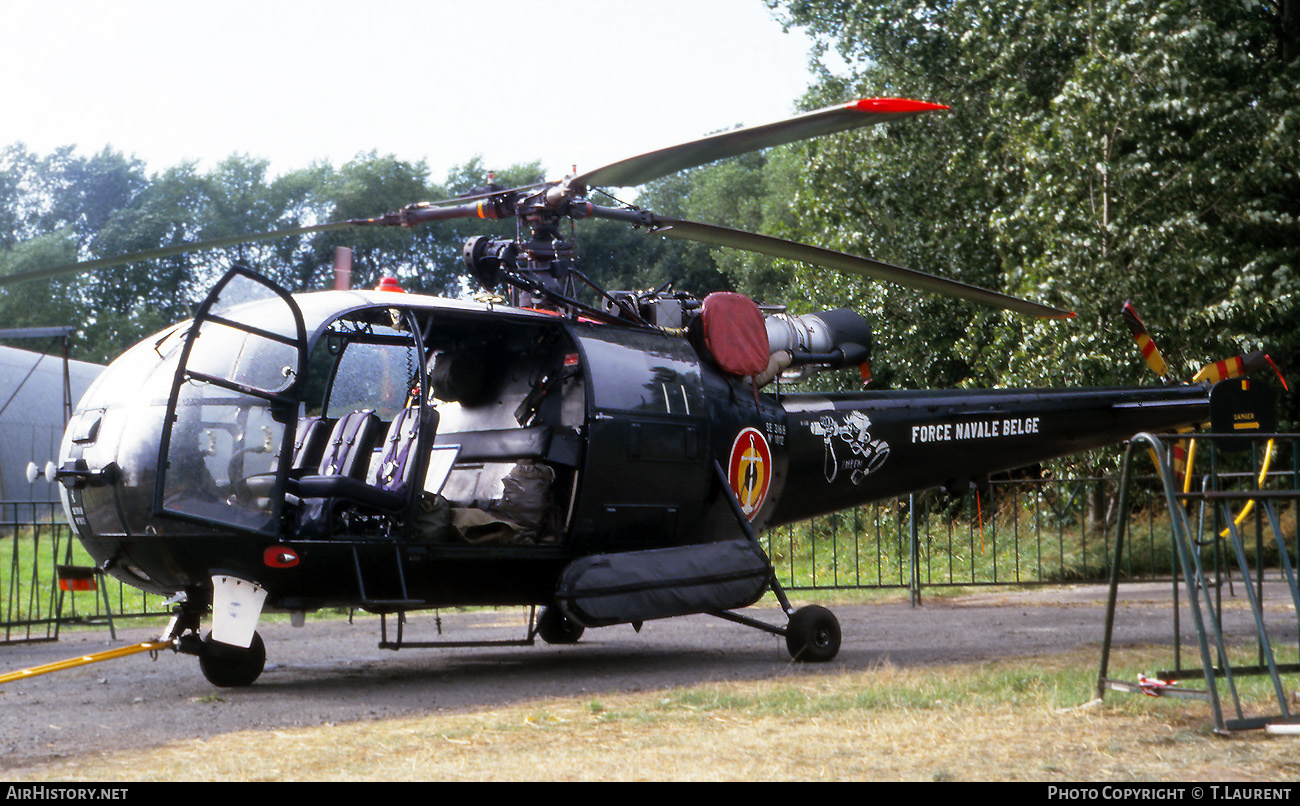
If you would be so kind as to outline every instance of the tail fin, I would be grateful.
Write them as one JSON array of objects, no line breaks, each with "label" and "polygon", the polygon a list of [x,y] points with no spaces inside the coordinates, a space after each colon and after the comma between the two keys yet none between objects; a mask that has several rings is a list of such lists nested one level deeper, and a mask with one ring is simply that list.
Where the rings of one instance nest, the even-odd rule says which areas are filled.
[{"label": "tail fin", "polygon": [[[1254,351],[1246,354],[1205,365],[1194,377],[1195,382],[1215,383],[1270,368],[1277,376],[1285,391],[1289,391],[1289,387],[1284,377],[1269,355],[1261,351]],[[1271,437],[1267,444],[1256,487],[1263,489],[1274,453],[1274,441]],[[1234,519],[1235,525],[1239,526],[1249,514],[1254,504],[1254,499],[1248,500]],[[1187,476],[1182,483],[1184,492],[1189,491],[1191,478]],[[1227,537],[1229,533],[1227,529],[1220,533],[1222,537]],[[1194,457],[1195,442],[1193,440],[1191,453]]]},{"label": "tail fin", "polygon": [[[1284,389],[1289,392],[1289,387],[1283,375],[1269,356],[1260,350],[1204,365],[1193,377],[1193,382],[1215,384],[1225,380],[1240,377],[1269,368],[1276,374]],[[1183,475],[1194,460],[1195,450],[1195,441],[1189,447],[1181,441],[1175,448],[1175,470],[1182,482],[1183,492],[1189,491],[1191,478]],[[1266,455],[1260,480],[1262,486],[1273,451],[1273,440],[1269,439]],[[1238,524],[1247,515],[1253,505],[1253,501],[1248,501],[1237,519]],[[1186,447],[1185,451],[1179,449]]]}]

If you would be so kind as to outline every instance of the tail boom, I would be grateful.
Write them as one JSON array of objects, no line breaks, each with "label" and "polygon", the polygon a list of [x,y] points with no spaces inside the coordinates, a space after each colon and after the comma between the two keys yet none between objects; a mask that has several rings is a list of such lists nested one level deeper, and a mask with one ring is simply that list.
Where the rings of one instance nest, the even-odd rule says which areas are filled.
[{"label": "tail boom", "polygon": [[963,390],[920,392],[875,392],[833,395],[787,395],[781,401],[786,415],[784,464],[775,480],[777,499],[763,525],[778,525],[907,493],[941,486],[958,487],[967,481],[1120,442],[1140,432],[1165,432],[1208,421],[1208,383],[1147,389],[1117,388],[1020,390]]}]

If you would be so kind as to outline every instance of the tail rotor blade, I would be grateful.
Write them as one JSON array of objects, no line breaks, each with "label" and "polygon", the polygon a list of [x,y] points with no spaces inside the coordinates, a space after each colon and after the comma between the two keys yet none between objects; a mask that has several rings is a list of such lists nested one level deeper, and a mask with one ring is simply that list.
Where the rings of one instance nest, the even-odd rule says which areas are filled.
[{"label": "tail rotor blade", "polygon": [[1162,378],[1167,378],[1169,373],[1168,366],[1130,302],[1126,301],[1123,306],[1122,314],[1145,360],[1152,371]]},{"label": "tail rotor blade", "polygon": [[1261,351],[1254,351],[1205,365],[1192,379],[1196,382],[1207,382],[1212,383],[1257,372],[1270,367],[1278,377],[1285,391],[1289,391],[1289,387],[1277,366],[1267,354]]}]

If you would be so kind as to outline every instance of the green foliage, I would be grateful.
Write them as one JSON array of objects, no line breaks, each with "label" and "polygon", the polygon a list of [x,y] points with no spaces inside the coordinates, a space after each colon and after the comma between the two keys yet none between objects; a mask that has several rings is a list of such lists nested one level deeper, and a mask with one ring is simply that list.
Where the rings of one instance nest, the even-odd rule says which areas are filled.
[{"label": "green foliage", "polygon": [[[7,274],[232,236],[250,235],[344,219],[373,217],[419,201],[444,198],[487,184],[490,177],[478,159],[454,168],[442,184],[430,182],[427,166],[373,153],[361,155],[339,168],[319,163],[272,179],[266,161],[234,154],[207,172],[188,162],[147,178],[140,163],[109,150],[81,158],[69,147],[41,157],[16,144],[0,150],[0,272]],[[455,296],[462,291],[461,243],[472,233],[513,234],[513,225],[504,221],[486,229],[476,222],[436,224],[414,230],[379,228],[321,233],[181,254],[75,278],[33,282],[0,290],[0,319],[6,327],[77,325],[73,357],[104,363],[145,336],[190,315],[192,306],[230,265],[244,262],[294,291],[331,287],[336,246],[353,249],[353,285],[369,288],[388,275],[397,276],[408,290]],[[498,183],[520,187],[542,179],[538,163],[513,166],[494,177]]]},{"label": "green foliage", "polygon": [[848,78],[824,73],[803,102],[811,108],[857,95],[913,97],[950,104],[951,112],[797,146],[809,168],[807,189],[796,195],[798,235],[808,240],[1075,309],[1077,322],[1029,322],[881,287],[858,290],[856,281],[829,281],[810,271],[798,272],[800,292],[821,302],[854,298],[880,323],[876,370],[895,385],[972,384],[1131,384],[1150,380],[1118,313],[1127,299],[1139,309],[1181,381],[1208,361],[1263,346],[1284,366],[1297,366],[1296,268],[1300,258],[1300,143],[1295,89],[1300,78],[1300,18],[1291,2],[1116,0],[1070,5],[1020,0],[772,1],[787,24],[807,29],[825,53],[834,48],[850,67]]},{"label": "green foliage", "polygon": [[[1272,141],[1273,128],[1294,124],[1293,98],[1283,105],[1265,100],[1278,95],[1280,81],[1293,90],[1299,64],[1273,65],[1260,49],[1268,34],[1239,3],[1114,3],[1099,6],[1078,21],[1086,43],[1049,108],[1025,118],[1013,136],[1034,183],[994,221],[999,230],[1036,232],[1034,249],[1022,249],[1025,285],[1032,288],[1055,284],[1087,321],[1101,321],[1129,298],[1152,320],[1161,322],[1161,343],[1185,378],[1209,358],[1260,347],[1256,326],[1244,311],[1285,298],[1294,291],[1293,273],[1297,178],[1294,171],[1273,171],[1279,156],[1294,167],[1300,155],[1293,136],[1286,144]],[[1026,375],[1042,375],[1041,362],[1063,353],[1047,344],[1040,329],[1031,335],[1022,367]],[[1122,352],[1089,343],[1084,349],[1122,367]],[[1127,380],[1102,366],[1089,368],[1098,381]]]},{"label": "green foliage", "polygon": [[[77,312],[69,297],[68,281],[47,280],[29,283],[22,296],[7,294],[0,297],[0,327],[9,328],[40,327],[64,323]],[[24,271],[75,259],[76,247],[72,238],[64,230],[56,233],[37,237],[6,250],[0,250],[0,274]]]}]

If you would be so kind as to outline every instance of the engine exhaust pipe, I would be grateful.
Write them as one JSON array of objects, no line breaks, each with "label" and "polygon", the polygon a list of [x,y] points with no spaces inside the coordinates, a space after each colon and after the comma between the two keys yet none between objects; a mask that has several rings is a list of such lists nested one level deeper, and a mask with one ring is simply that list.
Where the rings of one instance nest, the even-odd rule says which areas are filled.
[{"label": "engine exhaust pipe", "polygon": [[850,309],[836,309],[819,313],[796,316],[778,314],[765,318],[765,324],[772,354],[786,349],[796,356],[802,354],[825,354],[853,345],[869,353],[872,342],[871,328],[864,316]]}]

